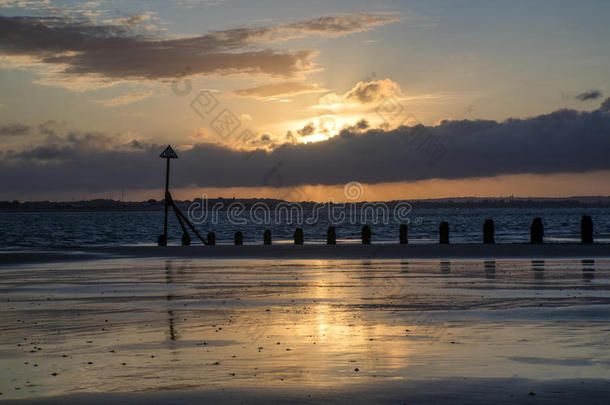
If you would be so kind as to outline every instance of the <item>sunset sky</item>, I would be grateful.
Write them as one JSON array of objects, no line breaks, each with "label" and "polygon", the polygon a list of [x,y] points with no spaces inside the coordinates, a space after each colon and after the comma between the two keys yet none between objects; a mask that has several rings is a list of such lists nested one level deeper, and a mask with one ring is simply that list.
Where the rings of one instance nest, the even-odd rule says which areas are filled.
[{"label": "sunset sky", "polygon": [[105,198],[136,200],[162,197],[164,163],[157,155],[170,143],[181,157],[173,163],[172,184],[176,198],[213,197],[275,197],[293,200],[345,200],[344,184],[354,181],[364,184],[364,194],[357,199],[375,200],[462,196],[541,196],[610,195],[610,1],[237,1],[233,0],[105,1],[0,0],[0,185],[0,199],[18,200]]}]

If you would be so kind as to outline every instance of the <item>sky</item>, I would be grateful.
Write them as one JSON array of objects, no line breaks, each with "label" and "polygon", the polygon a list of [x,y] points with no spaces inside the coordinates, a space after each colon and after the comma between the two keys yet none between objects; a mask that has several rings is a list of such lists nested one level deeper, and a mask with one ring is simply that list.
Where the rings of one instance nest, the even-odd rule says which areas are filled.
[{"label": "sky", "polygon": [[[172,162],[171,186],[175,198],[216,197],[260,197],[323,201],[380,200],[469,196],[533,196],[610,195],[610,23],[610,4],[606,1],[292,1],[238,1],[234,0],[110,1],[0,0],[0,200],[72,200],[98,198],[137,200],[163,197],[165,165],[158,155],[170,143],[180,156]],[[348,194],[346,185],[360,183],[358,196]]]}]

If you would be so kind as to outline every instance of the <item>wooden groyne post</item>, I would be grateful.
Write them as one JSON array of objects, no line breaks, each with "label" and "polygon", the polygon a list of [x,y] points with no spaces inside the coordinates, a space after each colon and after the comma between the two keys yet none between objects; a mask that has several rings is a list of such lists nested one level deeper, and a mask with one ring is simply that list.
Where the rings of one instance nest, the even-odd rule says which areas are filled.
[{"label": "wooden groyne post", "polygon": [[335,245],[336,243],[336,230],[334,226],[329,226],[327,233],[327,244],[330,245]]},{"label": "wooden groyne post", "polygon": [[271,231],[270,229],[266,229],[264,232],[263,237],[263,244],[266,245],[271,245],[272,243],[272,236]]},{"label": "wooden groyne post", "polygon": [[593,243],[593,222],[591,217],[587,215],[583,215],[581,219],[581,243],[585,244],[589,244]]},{"label": "wooden groyne post", "polygon": [[543,244],[544,230],[542,220],[539,216],[533,219],[530,229],[530,242],[533,244]]},{"label": "wooden groyne post", "polygon": [[181,239],[182,246],[189,246],[191,242],[191,239],[188,233],[186,232],[184,232]]},{"label": "wooden groyne post", "polygon": [[369,226],[368,225],[364,225],[362,228],[362,244],[370,244],[371,242],[371,230]]},{"label": "wooden groyne post", "polygon": [[495,242],[495,232],[494,223],[492,219],[487,219],[484,224],[483,229],[483,243],[486,244],[494,244]]},{"label": "wooden groyne post", "polygon": [[303,245],[304,241],[304,237],[302,228],[296,228],[296,229],[293,236],[294,238],[294,244],[297,245]]},{"label": "wooden groyne post", "polygon": [[408,242],[408,228],[407,224],[400,224],[399,229],[399,243],[402,244],[407,244]]},{"label": "wooden groyne post", "polygon": [[243,245],[243,234],[241,231],[237,231],[234,236],[234,245]]},{"label": "wooden groyne post", "polygon": [[449,223],[445,221],[444,221],[440,223],[439,228],[439,243],[442,244],[449,244]]}]

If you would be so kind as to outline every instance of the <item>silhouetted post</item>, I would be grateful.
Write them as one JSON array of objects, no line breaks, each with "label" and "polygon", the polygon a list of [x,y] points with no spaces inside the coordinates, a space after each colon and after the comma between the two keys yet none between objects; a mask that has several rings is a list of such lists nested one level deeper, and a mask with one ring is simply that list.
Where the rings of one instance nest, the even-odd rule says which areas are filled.
[{"label": "silhouetted post", "polygon": [[237,231],[234,236],[234,245],[243,245],[243,234],[241,231]]},{"label": "silhouetted post", "polygon": [[494,244],[495,242],[495,238],[494,234],[495,232],[494,223],[492,219],[487,219],[484,224],[483,229],[483,243],[486,244]]},{"label": "silhouetted post", "polygon": [[296,228],[296,229],[293,236],[294,238],[294,244],[297,245],[303,245],[304,241],[303,231],[302,228]]},{"label": "silhouetted post", "polygon": [[182,246],[189,246],[191,242],[191,239],[188,233],[186,232],[184,232],[182,236],[181,243],[182,241]]},{"label": "silhouetted post", "polygon": [[216,240],[214,232],[209,232],[207,235],[207,245],[215,245]]},{"label": "silhouetted post", "polygon": [[543,244],[544,229],[542,221],[543,220],[539,217],[535,217],[537,218],[534,218],[530,228],[530,233],[531,237],[530,239],[532,244]]},{"label": "silhouetted post", "polygon": [[164,235],[166,242],[167,240],[168,226],[168,213],[169,203],[168,199],[169,187],[170,160],[170,158],[166,158],[166,180],[165,184],[164,213]]},{"label": "silhouetted post", "polygon": [[369,226],[368,225],[364,225],[362,228],[362,244],[370,244],[371,242],[371,230]]},{"label": "silhouetted post", "polygon": [[585,244],[589,244],[593,243],[593,222],[591,217],[587,215],[583,215],[581,219],[581,243]]},{"label": "silhouetted post", "polygon": [[408,242],[408,228],[407,224],[400,224],[399,229],[399,243],[402,244],[407,244]]},{"label": "silhouetted post", "polygon": [[169,144],[166,149],[159,156],[166,159],[166,170],[165,193],[165,198],[164,221],[164,230],[163,235],[158,236],[158,246],[167,246],[168,224],[168,215],[169,201],[168,197],[169,193],[169,183],[170,163],[170,159],[177,159],[178,157],[174,150],[173,150]]},{"label": "silhouetted post", "polygon": [[263,237],[263,241],[264,245],[271,245],[272,243],[272,237],[271,230],[267,229],[264,232]]},{"label": "silhouetted post", "polygon": [[336,243],[336,230],[334,226],[329,226],[327,233],[327,244],[330,245],[335,245]]},{"label": "silhouetted post", "polygon": [[439,243],[442,244],[449,244],[449,223],[445,221],[444,221],[440,223],[439,230]]}]

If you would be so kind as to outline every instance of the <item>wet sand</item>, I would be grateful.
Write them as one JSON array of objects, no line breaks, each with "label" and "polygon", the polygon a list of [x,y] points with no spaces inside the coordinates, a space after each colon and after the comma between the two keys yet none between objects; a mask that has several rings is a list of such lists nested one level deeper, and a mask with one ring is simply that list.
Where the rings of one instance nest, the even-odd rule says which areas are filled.
[{"label": "wet sand", "polygon": [[[0,317],[3,326],[0,335],[0,400],[42,403],[149,403],[153,400],[162,403],[431,403],[605,403],[610,394],[610,260],[601,255],[580,259],[396,259],[336,260],[287,258],[263,259],[209,259],[193,257],[108,258],[122,253],[111,249],[104,254],[95,249],[86,253],[104,259],[0,266]],[[168,248],[166,252],[205,251],[194,248]]]},{"label": "wet sand", "polygon": [[147,246],[92,247],[76,249],[72,248],[49,250],[0,251],[0,266],[5,265],[92,260],[98,260],[106,258],[213,258],[238,259],[446,259],[487,258],[491,259],[574,258],[610,258],[610,244],[546,244],[542,245],[522,244],[452,244],[448,245],[432,244],[378,244],[366,245],[352,244],[334,245],[312,244],[303,245],[278,244],[270,246],[256,245],[233,246],[229,245],[203,246],[169,246],[165,247]]}]

